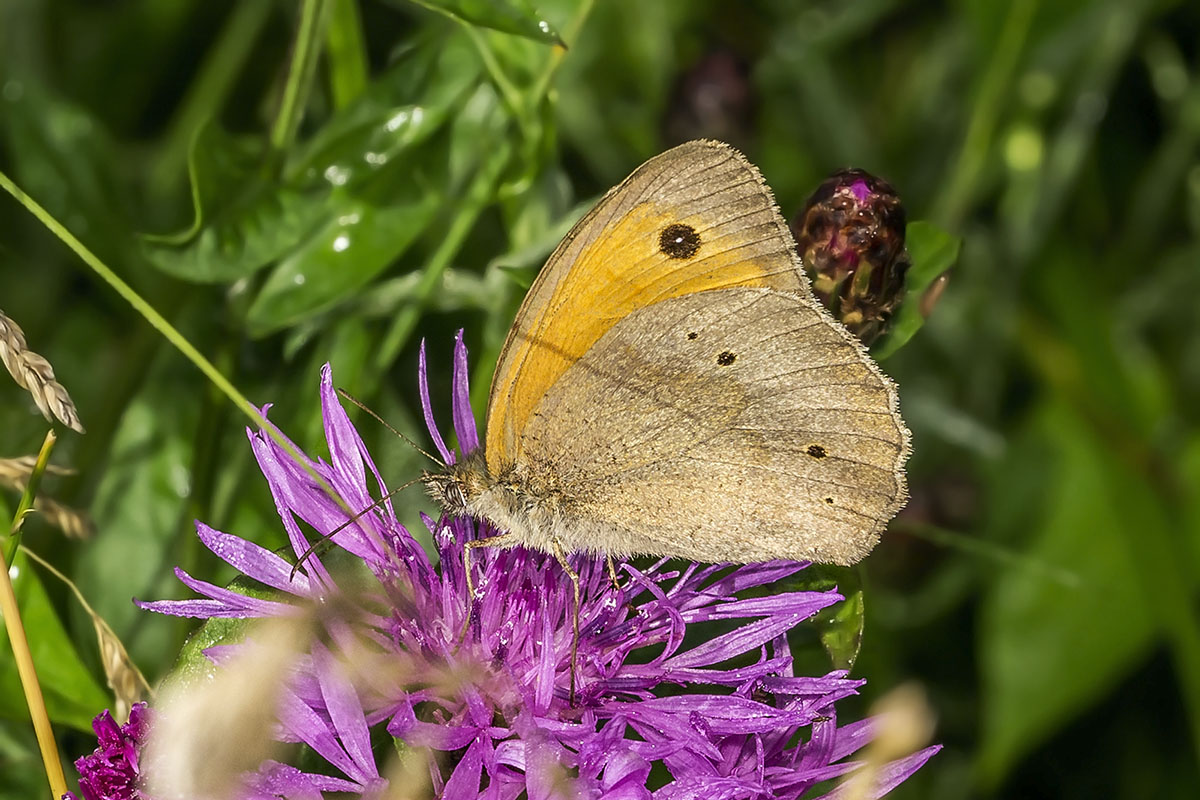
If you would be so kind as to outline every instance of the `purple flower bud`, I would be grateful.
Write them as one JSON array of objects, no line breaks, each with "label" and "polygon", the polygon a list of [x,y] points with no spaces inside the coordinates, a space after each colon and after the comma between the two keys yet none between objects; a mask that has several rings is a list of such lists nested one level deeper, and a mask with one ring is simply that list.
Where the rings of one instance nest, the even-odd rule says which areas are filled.
[{"label": "purple flower bud", "polygon": [[905,247],[905,212],[898,195],[890,184],[860,169],[847,169],[835,173],[818,187],[792,225],[799,252],[817,295],[838,319],[866,344],[870,344],[888,329],[892,316],[903,299],[905,274],[910,264]]}]

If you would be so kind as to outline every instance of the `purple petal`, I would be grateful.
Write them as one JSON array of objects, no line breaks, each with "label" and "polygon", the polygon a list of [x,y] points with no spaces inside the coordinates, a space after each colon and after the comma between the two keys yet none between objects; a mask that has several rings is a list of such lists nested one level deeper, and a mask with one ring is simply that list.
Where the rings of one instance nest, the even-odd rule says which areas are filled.
[{"label": "purple petal", "polygon": [[747,589],[776,582],[806,568],[810,562],[781,561],[783,560],[759,564],[745,565],[739,567],[729,574],[707,587],[706,591],[728,595]]},{"label": "purple petal", "polygon": [[379,776],[370,742],[370,736],[364,715],[362,704],[353,686],[343,673],[341,666],[322,644],[318,643],[313,646],[313,661],[325,706],[342,746],[357,768],[355,772],[346,774],[364,783]]},{"label": "purple petal", "polygon": [[479,793],[480,780],[482,772],[482,743],[481,739],[475,739],[461,758],[447,782],[441,796],[447,798],[464,798],[477,797]]},{"label": "purple petal", "polygon": [[250,597],[194,578],[180,568],[174,568],[175,575],[184,584],[198,593],[220,602],[229,610],[243,612],[235,616],[258,617],[289,616],[299,613],[299,609],[290,604]]},{"label": "purple petal", "polygon": [[286,797],[291,798],[322,798],[321,792],[353,792],[359,788],[357,784],[330,776],[304,773],[292,766],[272,761],[266,761],[252,779],[252,787],[262,793],[261,797],[268,798]]},{"label": "purple petal", "polygon": [[418,368],[418,387],[425,423],[438,451],[447,465],[455,464],[454,456],[447,447],[435,422],[429,392],[427,378],[427,369],[424,340],[422,340],[419,351]]},{"label": "purple petal", "polygon": [[249,618],[256,615],[252,615],[241,609],[232,608],[223,602],[212,600],[182,600],[140,601],[135,598],[134,602],[136,606],[144,610],[172,616],[207,619],[208,618]]},{"label": "purple petal", "polygon": [[469,369],[467,358],[467,352],[463,339],[463,330],[457,332],[454,352],[452,402],[453,425],[458,439],[461,451],[466,454],[479,448],[479,439],[475,420],[471,409],[468,377]]},{"label": "purple petal", "polygon": [[806,618],[798,615],[789,615],[784,617],[771,617],[748,624],[700,644],[688,651],[671,657],[665,662],[668,667],[692,667],[718,663],[735,656],[757,648],[790,629]]},{"label": "purple petal", "polygon": [[713,735],[761,733],[781,727],[807,724],[810,720],[805,712],[781,710],[765,704],[734,696],[694,695],[682,695],[671,697],[656,698],[635,704],[627,713],[635,713],[643,719],[654,718],[677,726],[682,719],[690,719],[689,725],[701,724]]},{"label": "purple petal", "polygon": [[690,622],[760,616],[785,615],[807,619],[821,610],[842,600],[841,596],[831,592],[793,592],[760,597],[754,597],[724,602],[719,604],[687,611],[683,614],[685,621]]},{"label": "purple petal", "polygon": [[276,589],[298,595],[305,595],[309,589],[308,576],[298,571],[292,576],[293,566],[275,553],[238,537],[213,529],[197,520],[195,524],[198,537],[209,550],[243,574]]},{"label": "purple petal", "polygon": [[[874,776],[874,783],[866,793],[856,795],[872,798],[881,798],[913,774],[935,754],[942,749],[942,745],[934,745],[923,749],[905,758],[890,762],[879,769]],[[816,800],[837,800],[857,793],[850,790],[855,777],[851,777],[832,791]]]},{"label": "purple petal", "polygon": [[290,689],[285,688],[280,692],[279,713],[279,721],[282,727],[298,739],[311,747],[322,757],[349,777],[354,778],[357,771],[355,764],[338,742],[336,735],[316,711],[306,704]]},{"label": "purple petal", "polygon": [[353,496],[341,495],[355,508],[364,508],[372,502],[366,491],[365,471],[360,454],[360,440],[340,402],[332,383],[331,366],[327,363],[321,369],[320,392],[325,433],[330,453],[331,465],[340,478],[339,487],[343,492],[354,492]]}]

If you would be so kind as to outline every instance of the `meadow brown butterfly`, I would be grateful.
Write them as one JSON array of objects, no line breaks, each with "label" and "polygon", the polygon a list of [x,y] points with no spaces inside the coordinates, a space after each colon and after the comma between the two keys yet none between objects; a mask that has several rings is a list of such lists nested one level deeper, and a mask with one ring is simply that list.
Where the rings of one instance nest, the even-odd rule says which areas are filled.
[{"label": "meadow brown butterfly", "polygon": [[757,169],[732,147],[711,140],[683,144],[649,160],[598,202],[551,254],[520,308],[499,358],[488,402],[485,446],[440,472],[422,476],[431,494],[448,512],[487,519],[500,535],[470,543],[495,546],[525,545],[558,555],[582,550],[619,557],[647,554],[710,562],[749,562],[784,559],[853,564],[869,552],[906,498],[904,464],[909,452],[909,434],[900,416],[896,389],[855,338],[814,299],[790,233]]}]

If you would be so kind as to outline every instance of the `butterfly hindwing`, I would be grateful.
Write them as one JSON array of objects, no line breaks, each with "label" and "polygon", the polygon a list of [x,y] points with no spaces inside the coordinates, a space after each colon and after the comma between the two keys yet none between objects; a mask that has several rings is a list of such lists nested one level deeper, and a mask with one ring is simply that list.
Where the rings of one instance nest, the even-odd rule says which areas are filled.
[{"label": "butterfly hindwing", "polygon": [[594,541],[625,542],[634,550],[706,561],[752,561],[786,558],[851,563],[866,555],[905,498],[903,464],[908,452],[908,433],[898,413],[896,390],[855,340],[815,305],[793,295],[769,290],[736,288],[689,294],[636,310],[612,328],[550,388],[531,415],[520,448],[534,475],[552,476],[564,496],[562,534],[569,549],[596,549]]}]

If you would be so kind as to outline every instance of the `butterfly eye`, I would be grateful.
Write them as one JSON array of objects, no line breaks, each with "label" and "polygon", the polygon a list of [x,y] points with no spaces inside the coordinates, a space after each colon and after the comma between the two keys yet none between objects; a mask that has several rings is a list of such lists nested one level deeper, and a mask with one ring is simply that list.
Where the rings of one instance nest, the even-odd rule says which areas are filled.
[{"label": "butterfly eye", "polygon": [[688,259],[695,255],[699,249],[701,243],[700,236],[694,228],[688,225],[676,223],[669,225],[661,232],[659,240],[659,248],[662,253],[673,259]]}]

